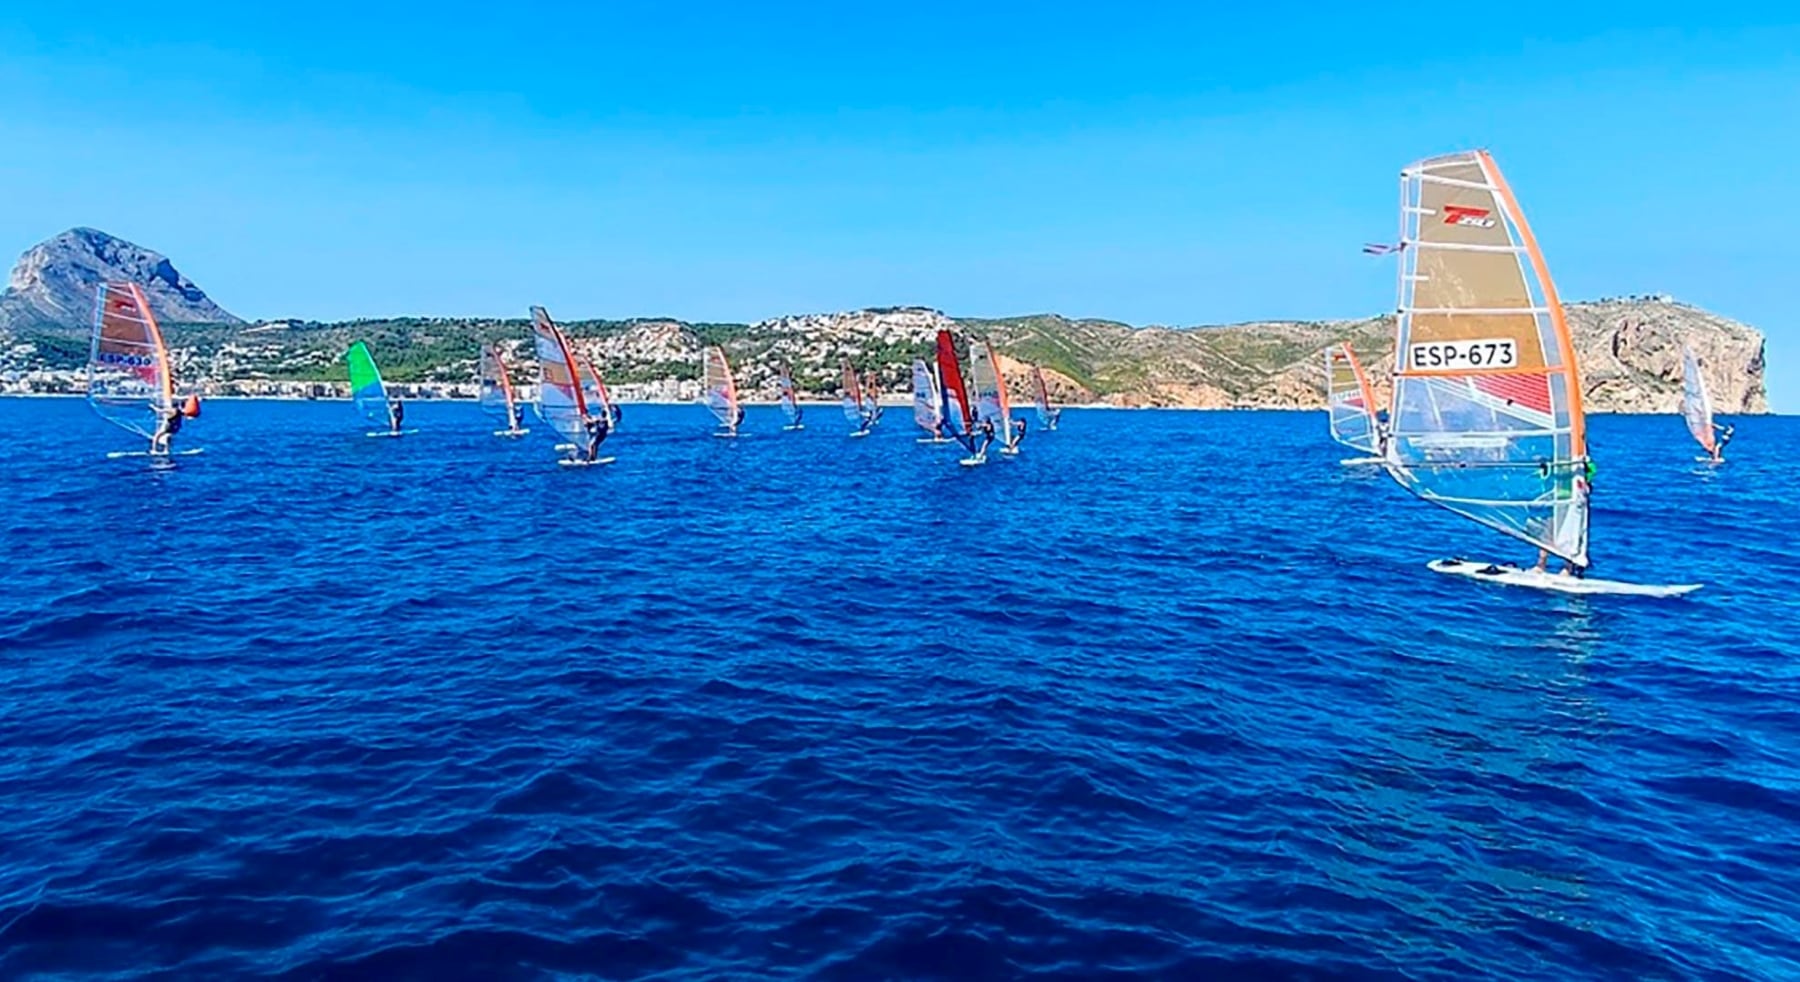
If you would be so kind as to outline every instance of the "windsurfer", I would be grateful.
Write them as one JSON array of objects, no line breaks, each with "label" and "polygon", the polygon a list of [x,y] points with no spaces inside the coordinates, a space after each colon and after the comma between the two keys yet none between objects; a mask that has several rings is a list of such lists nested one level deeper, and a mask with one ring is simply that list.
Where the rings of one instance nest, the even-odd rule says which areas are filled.
[{"label": "windsurfer", "polygon": [[1711,454],[1712,462],[1723,462],[1723,450],[1733,437],[1735,430],[1735,425],[1721,425],[1714,422],[1713,427],[1718,433]]},{"label": "windsurfer", "polygon": [[183,413],[179,408],[171,405],[159,414],[157,429],[152,437],[151,453],[167,455],[170,451],[173,437],[178,434],[183,423]]},{"label": "windsurfer", "polygon": [[522,409],[516,404],[512,404],[508,406],[509,429],[515,432],[520,431],[522,422]]},{"label": "windsurfer", "polygon": [[745,418],[745,411],[741,405],[736,408],[730,427],[730,431],[735,434]]},{"label": "windsurfer", "polygon": [[585,456],[586,462],[593,463],[597,458],[599,448],[609,434],[611,427],[606,414],[591,414],[583,417],[583,424],[587,437]]},{"label": "windsurfer", "polygon": [[984,417],[978,425],[976,433],[980,440],[979,449],[974,451],[974,456],[985,458],[987,451],[996,437],[996,431],[992,420]]},{"label": "windsurfer", "polygon": [[1016,450],[1026,434],[1028,424],[1025,418],[1021,417],[1012,421],[1011,430],[1008,440],[1008,448]]},{"label": "windsurfer", "polygon": [[389,403],[388,409],[390,417],[390,433],[399,434],[403,427],[405,411],[403,402],[398,398],[392,398]]}]

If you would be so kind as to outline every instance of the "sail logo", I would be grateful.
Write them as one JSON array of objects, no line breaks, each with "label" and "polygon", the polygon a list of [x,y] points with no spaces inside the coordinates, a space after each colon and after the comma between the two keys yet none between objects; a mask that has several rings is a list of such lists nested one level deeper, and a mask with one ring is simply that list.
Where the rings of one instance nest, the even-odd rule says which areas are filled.
[{"label": "sail logo", "polygon": [[1496,223],[1489,210],[1467,206],[1453,205],[1444,205],[1444,224],[1473,228],[1494,228]]},{"label": "sail logo", "polygon": [[143,355],[126,354],[111,352],[101,352],[97,360],[104,364],[137,368],[153,366],[155,362],[153,358]]}]

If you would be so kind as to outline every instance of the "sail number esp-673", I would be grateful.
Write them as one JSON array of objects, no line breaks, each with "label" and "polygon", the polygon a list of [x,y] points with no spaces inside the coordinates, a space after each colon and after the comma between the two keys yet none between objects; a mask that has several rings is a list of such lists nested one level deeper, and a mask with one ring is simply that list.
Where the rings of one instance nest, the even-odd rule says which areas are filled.
[{"label": "sail number esp-673", "polygon": [[1415,370],[1498,369],[1517,367],[1517,346],[1513,339],[1488,339],[1413,343],[1410,347],[1411,367]]}]

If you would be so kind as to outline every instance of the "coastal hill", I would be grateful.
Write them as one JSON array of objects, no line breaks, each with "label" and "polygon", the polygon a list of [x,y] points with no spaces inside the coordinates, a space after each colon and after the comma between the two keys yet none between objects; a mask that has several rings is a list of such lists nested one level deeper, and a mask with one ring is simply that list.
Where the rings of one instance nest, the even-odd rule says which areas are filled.
[{"label": "coastal hill", "polygon": [[15,333],[72,326],[85,327],[91,319],[97,285],[110,281],[130,281],[139,284],[160,322],[178,323],[240,324],[242,320],[218,306],[197,286],[177,271],[170,261],[161,254],[92,228],[73,228],[27,250],[11,271],[7,289],[0,296],[0,330]]},{"label": "coastal hill", "polygon": [[[937,329],[993,340],[1010,381],[1023,387],[1027,364],[1040,364],[1056,402],[1140,406],[1304,408],[1323,405],[1322,350],[1332,342],[1350,341],[1380,389],[1393,355],[1392,316],[1340,321],[1272,322],[1179,328],[1145,327],[1049,314],[991,319],[950,317],[931,308],[903,307],[777,317],[752,324],[690,323],[662,318],[568,321],[561,324],[624,398],[691,398],[696,390],[700,348],[711,343],[726,347],[744,391],[772,399],[777,368],[787,362],[802,392],[829,396],[837,392],[840,359],[848,358],[892,394],[908,388],[910,361],[928,356]],[[320,395],[340,391],[344,382],[343,351],[353,339],[368,340],[390,381],[442,392],[466,391],[480,343],[498,343],[522,378],[533,374],[527,319],[399,318],[325,323],[279,319],[246,325],[216,305],[161,255],[90,229],[74,229],[26,252],[0,302],[0,379],[36,372],[49,388],[72,384],[86,352],[86,329],[95,283],[122,277],[141,283],[163,323],[182,379],[218,393],[292,391],[292,382]],[[1668,298],[1632,298],[1569,305],[1590,411],[1673,412],[1679,403],[1682,343],[1691,344],[1700,356],[1716,406],[1725,413],[1766,412],[1763,335],[1749,327]]]}]

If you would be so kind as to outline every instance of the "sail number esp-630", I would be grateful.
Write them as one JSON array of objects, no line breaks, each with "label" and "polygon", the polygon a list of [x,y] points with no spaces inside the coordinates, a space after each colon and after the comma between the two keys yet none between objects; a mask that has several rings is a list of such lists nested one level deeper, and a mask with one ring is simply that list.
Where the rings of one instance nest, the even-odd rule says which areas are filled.
[{"label": "sail number esp-630", "polygon": [[1513,339],[1491,339],[1427,342],[1410,344],[1411,367],[1415,370],[1498,369],[1517,367],[1517,345]]}]

